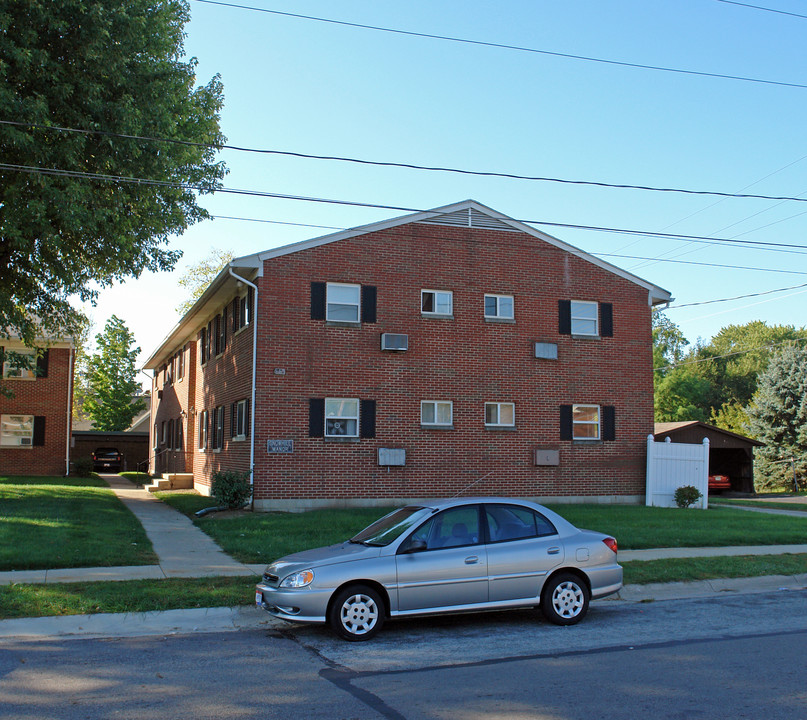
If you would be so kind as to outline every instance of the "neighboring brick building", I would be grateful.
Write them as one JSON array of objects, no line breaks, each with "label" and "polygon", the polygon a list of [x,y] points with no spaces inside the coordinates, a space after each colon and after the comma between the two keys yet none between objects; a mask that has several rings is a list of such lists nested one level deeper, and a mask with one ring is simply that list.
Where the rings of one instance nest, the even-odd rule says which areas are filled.
[{"label": "neighboring brick building", "polygon": [[[72,343],[68,341],[42,341],[48,348],[38,359],[34,350],[25,347],[17,339],[0,339],[0,357],[2,357],[3,387],[11,392],[12,398],[0,393],[0,475],[65,475],[69,473],[72,405],[72,386],[74,355]],[[28,354],[31,360],[31,369],[17,368],[11,360],[11,353]]]},{"label": "neighboring brick building", "polygon": [[[248,470],[254,452],[254,500],[257,509],[293,509],[331,505],[387,505],[410,499],[468,494],[498,494],[536,498],[639,501],[645,493],[645,440],[653,430],[651,306],[670,301],[670,293],[541,232],[471,200],[239,258],[225,268],[146,363],[155,373],[152,396],[152,443],[155,469],[192,471],[197,489],[208,493],[212,473],[219,469]],[[253,336],[257,341],[253,388]]]}]

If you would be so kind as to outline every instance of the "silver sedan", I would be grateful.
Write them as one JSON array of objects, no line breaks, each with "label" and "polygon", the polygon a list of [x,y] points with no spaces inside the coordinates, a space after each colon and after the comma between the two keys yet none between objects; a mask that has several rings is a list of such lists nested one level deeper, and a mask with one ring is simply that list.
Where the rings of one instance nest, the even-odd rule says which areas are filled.
[{"label": "silver sedan", "polygon": [[590,600],[617,593],[622,585],[622,569],[617,562],[617,543],[613,537],[577,528],[547,508],[532,502],[505,498],[476,498],[452,500],[402,507],[380,519],[345,543],[292,554],[269,564],[256,588],[256,603],[276,617],[295,622],[328,623],[339,636],[352,641],[371,639],[389,617],[540,606],[545,617],[554,624],[569,625],[579,622],[586,614]]}]

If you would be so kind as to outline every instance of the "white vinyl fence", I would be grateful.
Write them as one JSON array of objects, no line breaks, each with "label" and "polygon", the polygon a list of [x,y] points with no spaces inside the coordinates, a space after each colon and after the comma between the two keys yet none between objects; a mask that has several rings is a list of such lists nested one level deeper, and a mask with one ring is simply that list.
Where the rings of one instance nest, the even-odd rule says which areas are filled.
[{"label": "white vinyl fence", "polygon": [[675,507],[674,494],[679,487],[690,485],[699,489],[703,497],[693,507],[706,509],[708,505],[709,441],[706,437],[701,444],[672,443],[668,437],[665,442],[655,442],[653,435],[649,435],[647,441],[647,477],[646,506]]}]

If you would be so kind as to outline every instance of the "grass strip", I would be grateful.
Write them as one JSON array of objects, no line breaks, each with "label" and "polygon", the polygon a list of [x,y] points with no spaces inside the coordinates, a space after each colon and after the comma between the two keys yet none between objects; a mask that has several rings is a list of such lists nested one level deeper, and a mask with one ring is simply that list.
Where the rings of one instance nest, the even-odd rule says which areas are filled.
[{"label": "grass strip", "polygon": [[152,480],[151,476],[147,473],[143,472],[129,471],[119,473],[120,476],[139,486],[150,484]]},{"label": "grass strip", "polygon": [[16,477],[0,476],[0,571],[155,564],[158,560],[142,526],[101,478]]},{"label": "grass strip", "polygon": [[176,579],[37,584],[16,584],[0,586],[0,619],[103,613],[126,613],[209,607],[226,607],[246,605],[254,600],[254,586],[258,578],[251,575],[243,577],[223,577]]},{"label": "grass strip", "polygon": [[693,581],[723,578],[758,577],[772,575],[797,575],[807,573],[807,554],[757,555],[692,558],[680,558],[646,561],[634,561],[622,563],[624,571],[624,584],[639,584]]},{"label": "grass strip", "polygon": [[[178,579],[114,581],[80,583],[18,584],[0,586],[0,619],[102,613],[144,612],[188,608],[245,606],[252,603],[257,576]],[[720,557],[624,562],[625,584],[640,584],[773,575],[795,575],[807,572],[807,554],[792,555]]]},{"label": "grass strip", "polygon": [[729,499],[722,499],[714,503],[715,506],[748,506],[769,509],[776,509],[803,512],[807,512],[807,502],[784,502],[751,500]]}]

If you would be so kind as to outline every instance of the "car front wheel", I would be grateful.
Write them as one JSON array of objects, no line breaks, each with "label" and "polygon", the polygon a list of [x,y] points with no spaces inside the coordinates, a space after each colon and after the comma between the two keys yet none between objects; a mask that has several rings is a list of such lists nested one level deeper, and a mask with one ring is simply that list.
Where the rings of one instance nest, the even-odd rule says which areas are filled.
[{"label": "car front wheel", "polygon": [[349,641],[362,641],[371,639],[381,628],[384,622],[385,610],[384,602],[376,591],[369,587],[360,585],[354,585],[341,590],[334,599],[331,606],[328,619],[331,627],[337,635]]},{"label": "car front wheel", "polygon": [[571,625],[577,623],[585,617],[589,604],[589,591],[584,582],[578,576],[568,573],[562,573],[551,578],[544,587],[541,596],[541,610],[548,621],[558,625]]}]

